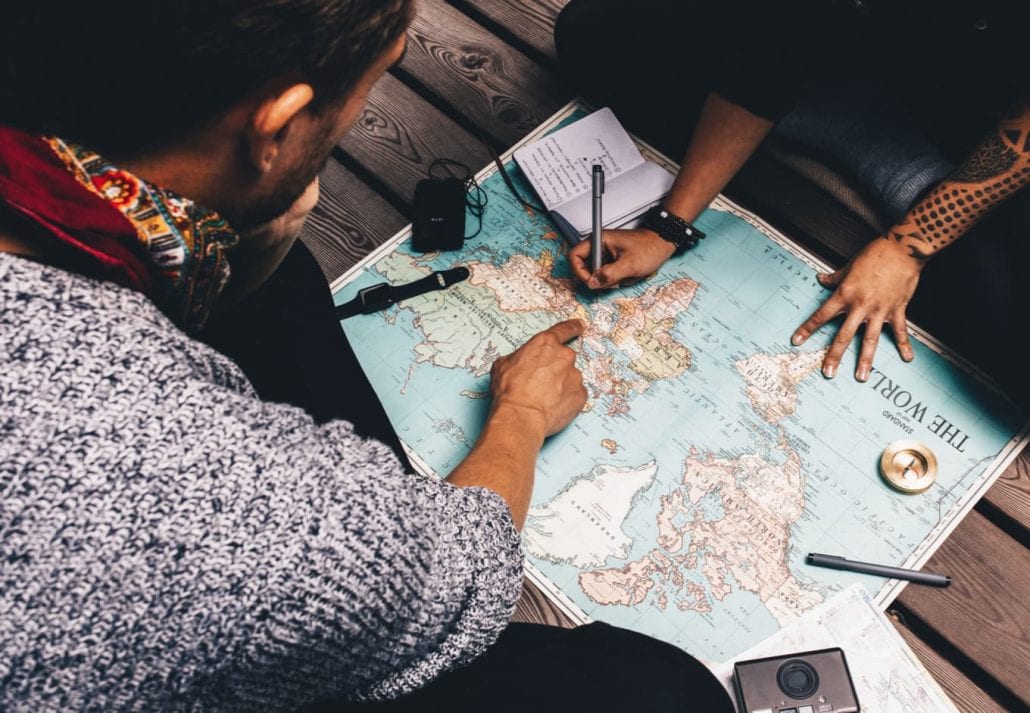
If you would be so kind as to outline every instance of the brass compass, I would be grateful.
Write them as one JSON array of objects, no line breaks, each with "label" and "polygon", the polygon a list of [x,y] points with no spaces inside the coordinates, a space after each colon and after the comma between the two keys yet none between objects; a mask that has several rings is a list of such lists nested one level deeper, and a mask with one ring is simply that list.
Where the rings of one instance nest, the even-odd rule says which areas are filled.
[{"label": "brass compass", "polygon": [[924,444],[909,440],[902,440],[889,445],[883,453],[880,462],[881,475],[892,488],[907,494],[916,494],[924,492],[930,488],[935,481],[937,472],[937,460],[933,452]]}]

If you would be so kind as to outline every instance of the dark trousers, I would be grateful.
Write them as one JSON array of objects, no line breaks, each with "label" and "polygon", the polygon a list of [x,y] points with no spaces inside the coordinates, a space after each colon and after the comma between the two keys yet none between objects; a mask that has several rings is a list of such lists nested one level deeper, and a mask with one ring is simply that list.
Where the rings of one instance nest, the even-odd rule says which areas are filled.
[{"label": "dark trousers", "polygon": [[304,409],[319,423],[340,419],[351,422],[360,435],[377,439],[391,446],[406,463],[398,438],[335,317],[332,299],[317,261],[304,244],[298,241],[271,278],[241,304],[213,316],[200,338],[237,362],[263,400],[290,404]]},{"label": "dark trousers", "polygon": [[672,713],[734,713],[729,696],[705,667],[679,649],[642,635],[597,622],[571,630],[532,624],[511,624],[489,651],[466,668],[447,674],[411,696],[387,703],[356,705],[321,704],[310,709],[319,713],[348,713],[352,711],[381,711],[385,713],[565,713],[570,711]]},{"label": "dark trousers", "polygon": [[[598,623],[572,630],[538,625],[512,624],[489,651],[466,668],[446,674],[406,699],[380,704],[321,703],[312,710],[325,711],[442,712],[446,713],[524,711],[567,713],[575,710],[721,713],[734,711],[727,696],[713,676],[692,657],[677,648],[642,635]],[[330,295],[319,267],[308,249],[298,242],[270,281],[243,303],[213,319],[202,338],[238,363],[263,399],[287,403],[306,409],[317,420],[345,419],[353,423],[358,433],[390,443],[400,454],[400,443],[334,316]]]},{"label": "dark trousers", "polygon": [[[674,158],[683,156],[706,96],[713,91],[754,106],[757,113],[789,110],[793,99],[804,95],[806,83],[864,73],[869,79],[896,84],[920,75],[921,68],[899,67],[893,52],[856,51],[855,47],[876,47],[875,32],[887,32],[837,14],[770,18],[765,29],[746,19],[759,8],[786,7],[792,4],[733,0],[725,3],[655,0],[572,0],[557,20],[556,41],[562,67],[570,82],[591,102],[612,107],[630,129]],[[1024,410],[1030,413],[1030,371],[1026,367],[1028,340],[1026,334],[1030,303],[1030,190],[1024,189],[928,264],[908,313],[911,319],[989,373]],[[958,102],[949,92],[906,92],[913,103],[897,107],[900,120],[915,121],[956,161],[979,139],[979,132],[994,120],[984,101]],[[815,43],[818,52],[807,59],[794,50],[803,42]],[[970,82],[962,91],[984,90],[985,82]],[[727,59],[728,48],[739,48],[738,56]],[[943,104],[933,107],[926,98],[937,97]],[[776,93],[784,93],[791,101],[778,102]]]}]

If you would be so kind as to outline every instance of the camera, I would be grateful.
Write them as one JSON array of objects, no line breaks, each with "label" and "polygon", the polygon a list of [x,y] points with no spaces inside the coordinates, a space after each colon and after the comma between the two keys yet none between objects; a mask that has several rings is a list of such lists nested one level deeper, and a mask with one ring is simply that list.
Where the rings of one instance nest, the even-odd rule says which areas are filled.
[{"label": "camera", "polygon": [[843,650],[838,647],[801,653],[737,662],[734,667],[734,686],[740,713],[859,713],[860,707]]}]

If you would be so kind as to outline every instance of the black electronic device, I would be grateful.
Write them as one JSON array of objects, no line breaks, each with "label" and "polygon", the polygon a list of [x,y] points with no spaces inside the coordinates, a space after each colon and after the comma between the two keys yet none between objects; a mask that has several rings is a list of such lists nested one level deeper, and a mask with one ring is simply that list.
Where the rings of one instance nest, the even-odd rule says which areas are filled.
[{"label": "black electronic device", "polygon": [[466,195],[466,182],[458,178],[448,178],[438,179],[432,178],[418,182],[414,199],[413,248],[420,252],[429,252],[459,250],[463,247],[465,237]]},{"label": "black electronic device", "polygon": [[839,647],[753,660],[737,662],[734,667],[734,687],[740,713],[853,713],[857,713],[861,710],[843,651]]}]

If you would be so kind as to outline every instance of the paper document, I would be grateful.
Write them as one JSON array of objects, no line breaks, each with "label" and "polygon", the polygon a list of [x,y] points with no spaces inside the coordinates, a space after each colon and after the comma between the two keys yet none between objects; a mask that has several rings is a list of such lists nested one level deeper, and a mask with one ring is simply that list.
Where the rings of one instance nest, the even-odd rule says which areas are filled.
[{"label": "paper document", "polygon": [[605,169],[604,224],[607,228],[623,227],[658,202],[669,192],[674,181],[674,175],[656,163],[645,160],[637,146],[610,109],[605,108],[597,111],[553,133],[514,152],[514,158],[558,226],[570,241],[575,242],[590,233],[592,226],[592,166],[601,164]]},{"label": "paper document", "polygon": [[959,713],[957,709],[911,650],[886,616],[879,612],[868,593],[861,584],[855,584],[800,619],[734,659],[717,667],[714,672],[733,697],[732,679],[734,662],[836,647],[844,651],[862,710],[878,713]]}]

